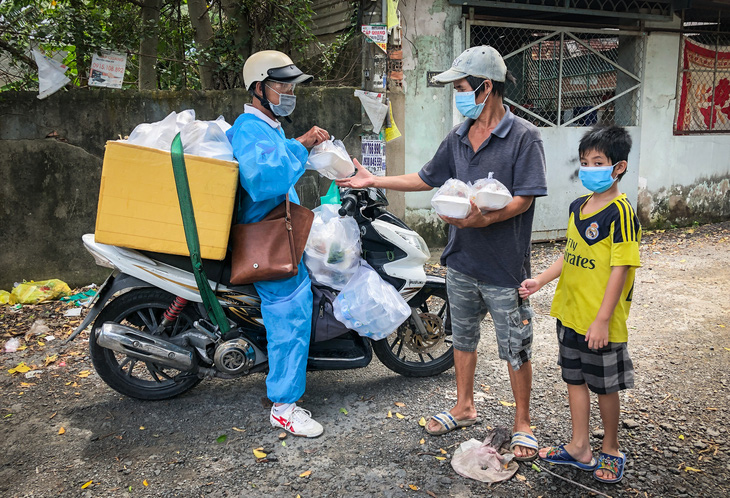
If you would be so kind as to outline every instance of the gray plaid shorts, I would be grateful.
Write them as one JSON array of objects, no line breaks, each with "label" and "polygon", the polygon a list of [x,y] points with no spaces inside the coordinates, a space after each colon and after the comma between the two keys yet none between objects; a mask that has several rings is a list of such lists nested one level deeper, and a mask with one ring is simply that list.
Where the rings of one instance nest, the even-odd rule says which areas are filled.
[{"label": "gray plaid shorts", "polygon": [[626,343],[610,343],[603,348],[596,350],[590,350],[584,336],[565,326],[557,319],[557,332],[559,344],[559,354],[558,363],[561,367],[563,380],[568,384],[575,385],[586,384],[591,391],[598,394],[607,394],[634,387],[634,370],[632,360],[630,359]]},{"label": "gray plaid shorts", "polygon": [[470,353],[476,350],[480,337],[480,324],[488,311],[494,323],[500,359],[508,361],[514,370],[518,370],[520,366],[530,360],[533,335],[532,322],[533,313],[528,301],[521,302],[517,289],[488,285],[473,278],[452,269],[448,267],[446,281],[450,310],[454,349]]}]

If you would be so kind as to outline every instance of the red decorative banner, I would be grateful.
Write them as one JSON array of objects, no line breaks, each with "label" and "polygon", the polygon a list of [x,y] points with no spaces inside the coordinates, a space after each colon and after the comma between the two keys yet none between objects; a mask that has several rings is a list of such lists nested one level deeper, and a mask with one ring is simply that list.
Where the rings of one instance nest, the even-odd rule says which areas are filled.
[{"label": "red decorative banner", "polygon": [[676,125],[676,132],[692,132],[716,130],[730,130],[730,47],[714,47],[697,43],[685,38],[684,43],[683,66],[679,106]]}]

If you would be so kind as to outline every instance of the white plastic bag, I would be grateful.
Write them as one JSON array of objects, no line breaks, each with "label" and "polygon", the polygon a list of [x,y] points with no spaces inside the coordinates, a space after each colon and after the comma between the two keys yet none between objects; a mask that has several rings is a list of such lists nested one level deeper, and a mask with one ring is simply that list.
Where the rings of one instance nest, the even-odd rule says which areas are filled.
[{"label": "white plastic bag", "polygon": [[321,175],[332,180],[345,178],[353,174],[355,170],[354,165],[348,154],[342,141],[331,138],[318,145],[314,146],[310,152],[306,168],[317,171]]},{"label": "white plastic bag", "polygon": [[470,200],[471,194],[471,190],[469,186],[463,182],[457,179],[451,178],[444,183],[433,196],[431,200],[431,204],[435,211],[440,215],[458,219],[466,218],[471,210],[471,205]]},{"label": "white plastic bag", "polygon": [[304,256],[304,261],[310,273],[310,277],[315,283],[328,286],[338,290],[343,288],[355,273],[360,263],[361,256],[360,232],[356,221],[351,217],[340,217],[338,211],[340,206],[336,204],[325,204],[313,209],[315,215],[305,249]]},{"label": "white plastic bag", "polygon": [[127,142],[132,144],[170,151],[172,141],[178,132],[177,117],[177,113],[173,111],[166,117],[160,121],[152,123],[144,123],[137,126],[128,137]]},{"label": "white plastic bag", "polygon": [[385,338],[397,329],[411,314],[411,310],[407,303],[394,287],[386,282],[367,263],[362,263],[355,274],[341,291],[333,304],[333,310],[336,318],[341,322],[362,336],[377,340]]},{"label": "white plastic bag", "polygon": [[476,181],[471,186],[472,193],[471,198],[477,206],[482,210],[498,210],[503,208],[512,201],[512,196],[507,188],[500,182],[493,178],[493,172],[489,172],[488,177]]},{"label": "white plastic bag", "polygon": [[44,55],[36,50],[31,51],[38,67],[39,91],[38,99],[44,99],[66,85],[71,80],[64,74],[68,67],[63,64]]}]

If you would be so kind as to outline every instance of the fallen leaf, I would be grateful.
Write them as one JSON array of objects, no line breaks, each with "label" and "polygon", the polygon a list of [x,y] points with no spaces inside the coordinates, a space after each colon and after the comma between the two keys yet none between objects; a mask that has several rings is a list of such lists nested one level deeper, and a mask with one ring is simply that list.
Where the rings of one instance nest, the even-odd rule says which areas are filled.
[{"label": "fallen leaf", "polygon": [[399,402],[394,402],[394,405],[402,408],[406,406],[405,403]]},{"label": "fallen leaf", "polygon": [[58,432],[59,435],[63,435],[66,432],[64,427],[61,427]]},{"label": "fallen leaf", "polygon": [[433,498],[437,498],[437,497],[434,493],[430,491],[426,491],[427,494]]},{"label": "fallen leaf", "polygon": [[227,435],[225,434],[221,435],[216,439],[216,441],[218,444],[226,442],[227,439]]},{"label": "fallen leaf", "polygon": [[88,377],[91,373],[89,370],[79,371],[78,375],[80,378],[84,378]]},{"label": "fallen leaf", "polygon": [[84,489],[90,486],[93,482],[93,480],[90,480],[81,486],[81,489]]},{"label": "fallen leaf", "polygon": [[11,413],[9,413],[5,415],[4,418],[9,418],[13,416],[13,414]]},{"label": "fallen leaf", "polygon": [[686,467],[684,468],[685,472],[703,472],[703,470],[691,467]]},{"label": "fallen leaf", "polygon": [[348,413],[348,411],[344,408],[340,408],[340,410],[339,411],[345,415],[349,414]]},{"label": "fallen leaf", "polygon": [[282,431],[278,435],[278,439],[282,440],[286,439],[288,434],[287,433]]},{"label": "fallen leaf", "polygon": [[242,429],[236,427],[232,427],[233,430],[239,432],[246,432],[244,431],[246,430]]},{"label": "fallen leaf", "polygon": [[401,419],[405,418],[405,416],[399,413],[396,413],[396,417],[399,419]]},{"label": "fallen leaf", "polygon": [[36,385],[35,383],[31,383],[21,382],[21,387],[30,387]]},{"label": "fallen leaf", "polygon": [[46,357],[44,361],[45,363],[44,367],[45,366],[47,366],[53,363],[57,360],[58,356],[57,354],[53,355],[50,355]]},{"label": "fallen leaf", "polygon": [[512,407],[516,406],[516,403],[512,403],[505,401],[500,400],[500,404],[506,407]]},{"label": "fallen leaf", "polygon": [[707,407],[706,409],[709,411],[717,411],[718,409],[714,407]]},{"label": "fallen leaf", "polygon": [[684,435],[681,434],[677,437],[681,440],[684,440],[685,439]]},{"label": "fallen leaf", "polygon": [[416,485],[410,484],[408,485],[410,489],[415,491],[419,489]]},{"label": "fallen leaf", "polygon": [[446,457],[439,456],[435,456],[436,459],[440,461],[446,460]]},{"label": "fallen leaf", "polygon": [[526,477],[520,474],[516,474],[515,478],[516,477],[519,481],[526,481]]},{"label": "fallen leaf", "polygon": [[442,448],[439,448],[440,452],[443,454],[447,454],[447,451]]},{"label": "fallen leaf", "polygon": [[428,424],[427,423],[424,417],[421,417],[419,421],[418,422],[419,426],[424,427]]},{"label": "fallen leaf", "polygon": [[145,480],[147,479],[143,480],[143,484],[145,487],[149,486],[149,484],[147,480]]},{"label": "fallen leaf", "polygon": [[14,368],[8,370],[9,374],[20,373],[24,373],[28,372],[32,369],[25,364],[25,363],[21,362]]},{"label": "fallen leaf", "polygon": [[386,418],[392,418],[392,414],[391,411],[388,411],[387,416],[386,414]]},{"label": "fallen leaf", "polygon": [[144,426],[140,426],[139,429],[140,430],[145,430],[145,427]]},{"label": "fallen leaf", "polygon": [[286,441],[281,441],[281,445],[284,447],[285,447],[287,446]]},{"label": "fallen leaf", "polygon": [[533,470],[537,472],[541,472],[541,469],[534,463],[533,462],[531,467],[532,469]]},{"label": "fallen leaf", "polygon": [[425,438],[422,438],[419,442],[419,444],[423,445],[424,443],[425,445]]},{"label": "fallen leaf", "polygon": [[256,458],[259,459],[264,458],[268,455],[262,451],[260,451],[264,448],[256,448],[258,449],[253,449],[253,453]]},{"label": "fallen leaf", "polygon": [[303,477],[304,478],[309,477],[312,473],[312,471],[311,470],[307,470],[299,475],[299,477]]}]

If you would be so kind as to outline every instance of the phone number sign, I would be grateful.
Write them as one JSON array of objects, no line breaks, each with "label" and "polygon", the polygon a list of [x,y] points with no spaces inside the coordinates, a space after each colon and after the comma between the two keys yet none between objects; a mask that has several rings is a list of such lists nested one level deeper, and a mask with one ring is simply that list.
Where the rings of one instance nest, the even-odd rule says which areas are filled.
[{"label": "phone number sign", "polygon": [[115,88],[121,89],[126,65],[126,54],[106,51],[93,54],[89,77],[89,85],[92,86]]}]

